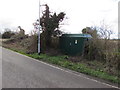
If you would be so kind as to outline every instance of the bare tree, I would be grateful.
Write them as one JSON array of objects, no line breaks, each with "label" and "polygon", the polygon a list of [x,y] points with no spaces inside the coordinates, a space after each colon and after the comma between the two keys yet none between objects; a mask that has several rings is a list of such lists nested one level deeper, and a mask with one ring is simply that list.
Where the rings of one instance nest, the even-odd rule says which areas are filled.
[{"label": "bare tree", "polygon": [[[89,43],[88,52],[85,56],[88,56],[88,59],[93,60],[101,60],[105,62],[105,69],[104,67],[105,71],[106,71],[113,74],[118,72],[115,72],[115,69],[116,71],[119,64],[120,66],[120,60],[119,62],[120,54],[118,52],[118,44],[112,40],[111,41],[111,36],[113,33],[111,29],[111,26],[106,24],[103,20],[100,25],[101,26],[95,26],[91,28],[85,28],[83,31],[83,33],[87,33],[92,35],[93,38],[92,39],[90,43]],[[93,34],[94,29],[96,32],[97,30],[96,34],[97,35]]]},{"label": "bare tree", "polygon": [[112,34],[113,34],[113,30],[112,32],[111,27],[113,26],[106,24],[104,20],[102,20],[100,24],[100,26],[97,26],[98,32],[102,39],[110,39]]}]

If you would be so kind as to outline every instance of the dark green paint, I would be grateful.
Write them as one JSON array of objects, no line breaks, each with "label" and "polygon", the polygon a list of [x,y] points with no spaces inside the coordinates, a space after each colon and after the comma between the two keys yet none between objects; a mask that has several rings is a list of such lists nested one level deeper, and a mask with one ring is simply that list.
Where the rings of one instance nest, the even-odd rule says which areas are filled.
[{"label": "dark green paint", "polygon": [[81,55],[84,49],[84,45],[85,41],[89,38],[91,38],[91,36],[86,34],[63,34],[60,38],[60,48],[64,54],[73,55],[79,55],[77,54]]}]

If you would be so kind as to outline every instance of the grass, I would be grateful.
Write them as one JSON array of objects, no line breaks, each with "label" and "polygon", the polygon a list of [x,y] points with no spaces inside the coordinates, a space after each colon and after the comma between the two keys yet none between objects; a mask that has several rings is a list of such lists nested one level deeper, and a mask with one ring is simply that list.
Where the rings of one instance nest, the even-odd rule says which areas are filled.
[{"label": "grass", "polygon": [[[66,68],[76,71],[82,73],[96,77],[98,77],[102,79],[110,81],[114,83],[119,83],[120,85],[120,80],[117,76],[111,75],[101,70],[97,70],[89,68],[86,64],[80,63],[74,63],[70,61],[69,61],[66,59],[64,58],[69,56],[64,55],[62,56],[51,56],[44,54],[42,54],[38,55],[37,53],[31,54],[26,54],[25,52],[14,49],[8,48],[10,49],[17,52],[28,56],[36,59],[41,61],[53,64]],[[97,62],[92,62],[95,63]]]}]

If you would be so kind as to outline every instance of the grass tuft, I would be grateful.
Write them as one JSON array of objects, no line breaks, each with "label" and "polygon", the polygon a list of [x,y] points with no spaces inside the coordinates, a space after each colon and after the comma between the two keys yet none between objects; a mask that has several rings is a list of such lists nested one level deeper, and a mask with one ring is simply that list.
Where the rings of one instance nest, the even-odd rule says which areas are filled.
[{"label": "grass tuft", "polygon": [[[17,51],[19,50],[8,48],[14,51],[28,56],[36,59],[39,60],[49,63],[53,64],[66,68],[76,71],[82,73],[93,76],[98,77],[102,79],[110,81],[114,83],[119,83],[120,85],[120,79],[116,76],[108,74],[108,73],[101,70],[97,70],[89,68],[86,64],[78,63],[74,63],[70,61],[67,60],[68,56],[64,55],[66,56],[51,56],[44,54],[42,54],[38,55],[37,53],[31,54],[26,54],[26,53],[22,51]],[[92,62],[95,63],[97,62]]]}]

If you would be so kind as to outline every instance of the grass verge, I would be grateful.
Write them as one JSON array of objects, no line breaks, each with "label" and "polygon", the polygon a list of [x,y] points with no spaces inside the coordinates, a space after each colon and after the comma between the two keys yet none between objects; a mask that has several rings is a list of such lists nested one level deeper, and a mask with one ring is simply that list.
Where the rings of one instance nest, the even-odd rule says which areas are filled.
[{"label": "grass verge", "polygon": [[44,54],[42,54],[38,55],[37,53],[31,54],[26,54],[25,52],[17,50],[12,48],[13,49],[9,48],[7,48],[14,51],[25,55],[36,59],[41,61],[53,64],[66,68],[76,71],[82,73],[96,77],[106,80],[111,81],[111,82],[120,84],[120,78],[119,80],[118,76],[111,75],[103,71],[91,69],[88,67],[87,66],[87,65],[79,63],[74,63],[65,59],[66,56],[51,56]]}]

